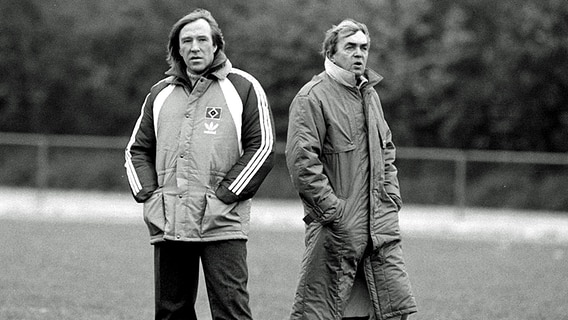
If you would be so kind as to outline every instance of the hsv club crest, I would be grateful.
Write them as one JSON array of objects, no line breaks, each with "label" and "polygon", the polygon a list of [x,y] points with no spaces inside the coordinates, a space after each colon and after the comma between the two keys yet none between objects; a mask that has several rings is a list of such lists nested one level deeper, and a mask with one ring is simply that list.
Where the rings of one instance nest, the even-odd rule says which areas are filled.
[{"label": "hsv club crest", "polygon": [[[208,119],[215,120],[219,120],[221,116],[221,110],[223,110],[219,107],[207,107],[206,109],[206,113],[205,118]],[[216,134],[216,129],[218,128],[219,124],[214,122],[215,121],[209,121],[211,122],[206,122],[204,123],[205,129],[204,133],[209,134]]]}]

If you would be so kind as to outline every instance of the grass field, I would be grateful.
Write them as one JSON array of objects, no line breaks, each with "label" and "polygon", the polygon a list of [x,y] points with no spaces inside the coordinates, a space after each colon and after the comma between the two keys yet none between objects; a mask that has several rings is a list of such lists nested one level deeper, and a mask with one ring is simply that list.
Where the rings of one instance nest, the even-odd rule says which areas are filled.
[{"label": "grass field", "polygon": [[[141,223],[121,223],[117,224],[37,221],[2,219],[0,223],[0,318],[5,320],[122,319],[142,320],[153,318],[152,248],[149,244],[145,226]],[[568,243],[540,244],[529,242],[474,241],[420,237],[407,234],[404,241],[405,254],[420,312],[410,319],[529,319],[568,320]],[[251,306],[257,320],[278,320],[287,318],[292,303],[303,246],[302,230],[280,231],[253,229],[249,243],[249,255]],[[203,289],[197,304],[201,319],[210,319],[205,295]]]}]

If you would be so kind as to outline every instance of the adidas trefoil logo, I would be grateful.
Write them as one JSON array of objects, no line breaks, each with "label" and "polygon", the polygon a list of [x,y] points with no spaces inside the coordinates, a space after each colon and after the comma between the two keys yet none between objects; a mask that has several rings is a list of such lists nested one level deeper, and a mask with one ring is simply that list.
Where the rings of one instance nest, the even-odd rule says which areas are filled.
[{"label": "adidas trefoil logo", "polygon": [[205,127],[205,129],[204,133],[209,134],[216,134],[216,130],[219,126],[219,124],[217,123],[211,122],[207,123],[208,122],[204,123]]}]

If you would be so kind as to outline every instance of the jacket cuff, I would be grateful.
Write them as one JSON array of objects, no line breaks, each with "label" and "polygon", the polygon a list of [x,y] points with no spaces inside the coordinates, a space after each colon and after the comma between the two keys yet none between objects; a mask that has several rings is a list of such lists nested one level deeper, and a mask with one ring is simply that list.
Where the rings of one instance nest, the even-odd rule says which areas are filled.
[{"label": "jacket cuff", "polygon": [[317,221],[324,224],[335,220],[339,213],[341,201],[337,197],[333,196],[334,197],[329,197],[320,203],[319,207],[320,209],[319,216],[317,217]]},{"label": "jacket cuff", "polygon": [[220,199],[223,203],[228,204],[230,204],[238,201],[239,199],[237,195],[232,192],[226,187],[221,185],[216,189],[215,193],[218,199]]},{"label": "jacket cuff", "polygon": [[391,184],[386,184],[385,186],[385,190],[387,194],[391,195],[395,195],[399,197],[400,199],[400,192],[399,188],[395,185]]},{"label": "jacket cuff", "polygon": [[326,224],[336,220],[340,215],[341,211],[338,205],[333,208],[329,209],[323,213],[323,214],[320,219],[320,222],[324,224]]},{"label": "jacket cuff", "polygon": [[150,188],[144,188],[137,194],[133,194],[133,196],[136,202],[139,203],[143,203],[152,196],[153,192],[157,189],[157,186],[153,186]]},{"label": "jacket cuff", "polygon": [[394,201],[397,206],[398,210],[400,211],[402,207],[402,200],[398,195],[394,194],[389,194],[389,195],[393,201]]}]

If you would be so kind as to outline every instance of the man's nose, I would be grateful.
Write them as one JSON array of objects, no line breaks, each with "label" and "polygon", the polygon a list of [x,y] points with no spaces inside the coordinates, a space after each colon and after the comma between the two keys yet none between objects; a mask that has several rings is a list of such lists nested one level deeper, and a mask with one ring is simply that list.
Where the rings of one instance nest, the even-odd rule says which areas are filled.
[{"label": "man's nose", "polygon": [[354,55],[357,57],[362,57],[363,55],[363,50],[361,48],[357,47],[354,52]]},{"label": "man's nose", "polygon": [[192,43],[191,47],[190,48],[191,51],[194,52],[198,52],[200,49],[199,45],[196,43]]}]

